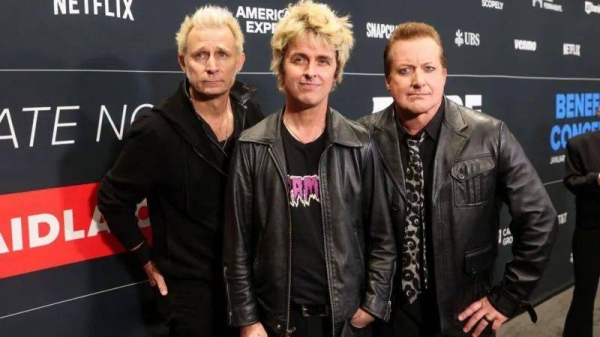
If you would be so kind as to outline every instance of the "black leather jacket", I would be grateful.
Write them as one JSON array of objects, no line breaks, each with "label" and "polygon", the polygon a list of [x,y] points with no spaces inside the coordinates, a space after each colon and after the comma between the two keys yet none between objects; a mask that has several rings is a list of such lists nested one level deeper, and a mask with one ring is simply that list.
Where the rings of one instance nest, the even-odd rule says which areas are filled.
[{"label": "black leather jacket", "polygon": [[[557,220],[556,213],[543,185],[520,145],[503,122],[484,114],[461,106],[445,98],[445,113],[438,140],[433,170],[432,215],[433,222],[430,226],[433,240],[435,286],[443,336],[468,336],[460,330],[465,323],[457,321],[457,315],[473,302],[487,295],[494,308],[511,318],[521,309],[527,309],[531,315],[536,315],[526,302],[544,271],[557,233]],[[382,153],[387,183],[395,187],[395,191],[389,196],[395,224],[403,224],[405,209],[405,190],[402,163],[399,150],[399,143],[393,107],[389,107],[360,121],[368,128]],[[510,229],[514,236],[512,250],[514,257],[506,266],[505,273],[501,284],[491,288],[491,274],[498,249],[499,212],[502,202],[506,203],[512,218]],[[402,247],[403,231],[397,229],[397,246]]]},{"label": "black leather jacket", "polygon": [[[390,297],[395,266],[396,249],[389,209],[386,203],[378,151],[364,128],[331,109],[327,114],[327,141],[319,163],[321,208],[328,287],[333,321],[338,322],[350,319],[359,307],[381,319],[388,319],[391,307]],[[232,160],[226,216],[224,248],[224,272],[227,288],[230,325],[245,326],[259,321],[282,334],[289,330],[288,322],[289,318],[291,278],[291,228],[285,157],[280,134],[281,116],[281,112],[271,115],[241,136]]]}]

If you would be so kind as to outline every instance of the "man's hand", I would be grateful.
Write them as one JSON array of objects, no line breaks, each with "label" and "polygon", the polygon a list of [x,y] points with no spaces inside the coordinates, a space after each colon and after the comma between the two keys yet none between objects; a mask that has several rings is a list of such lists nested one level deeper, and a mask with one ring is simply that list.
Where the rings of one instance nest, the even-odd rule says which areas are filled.
[{"label": "man's hand", "polygon": [[166,296],[168,293],[168,289],[163,277],[156,267],[152,261],[150,261],[144,265],[144,269],[148,277],[149,283],[152,287],[157,286],[162,296]]},{"label": "man's hand", "polygon": [[470,318],[463,328],[463,332],[468,333],[476,325],[477,325],[476,329],[472,332],[472,337],[478,337],[487,326],[491,324],[493,332],[496,333],[500,328],[502,324],[506,322],[509,319],[496,310],[490,303],[486,296],[473,303],[458,316],[459,321],[464,321],[470,317]]},{"label": "man's hand", "polygon": [[366,326],[375,320],[373,316],[372,316],[368,313],[360,308],[359,308],[353,316],[350,322],[350,324],[356,328],[361,329],[365,328]]},{"label": "man's hand", "polygon": [[597,182],[600,187],[600,172],[597,177]]},{"label": "man's hand", "polygon": [[268,336],[264,328],[260,322],[245,326],[240,328],[240,337],[266,337]]}]

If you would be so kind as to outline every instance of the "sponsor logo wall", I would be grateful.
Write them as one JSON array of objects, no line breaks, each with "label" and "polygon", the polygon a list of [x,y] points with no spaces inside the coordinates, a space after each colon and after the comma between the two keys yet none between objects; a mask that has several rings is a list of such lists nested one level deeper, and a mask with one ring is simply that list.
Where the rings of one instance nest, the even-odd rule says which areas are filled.
[{"label": "sponsor logo wall", "polygon": [[570,55],[581,56],[581,45],[577,44],[568,43],[564,43],[563,46],[563,55]]},{"label": "sponsor logo wall", "polygon": [[535,41],[526,40],[520,39],[516,39],[514,40],[515,50],[534,51],[538,50],[537,49],[537,42]]},{"label": "sponsor logo wall", "polygon": [[107,17],[119,18],[134,21],[133,14],[131,8],[133,0],[108,0],[104,1],[100,0],[54,0],[54,15],[103,15]]},{"label": "sponsor logo wall", "polygon": [[481,34],[473,32],[465,31],[461,31],[461,29],[458,29],[455,34],[456,36],[454,40],[455,44],[459,47],[464,46],[462,45],[469,46],[475,46],[475,47],[479,46],[481,42],[480,35]]},{"label": "sponsor logo wall", "polygon": [[599,4],[595,4],[595,3],[589,1],[585,1],[584,5],[585,7],[584,9],[586,14],[597,13],[595,14],[600,14],[600,2]]},{"label": "sponsor logo wall", "polygon": [[277,21],[281,19],[288,11],[284,8],[280,9],[256,7],[244,6],[238,6],[234,16],[239,20],[241,24],[244,24],[244,32],[250,34],[272,34],[276,26]]},{"label": "sponsor logo wall", "polygon": [[[89,336],[146,336],[147,327],[158,322],[144,273],[128,259],[107,228],[96,206],[95,192],[102,176],[114,163],[132,122],[171,94],[183,77],[176,60],[175,34],[183,18],[200,5],[193,1],[125,0],[31,0],[26,7],[15,1],[0,2],[6,28],[0,32],[4,53],[0,53],[0,148],[4,157],[0,164],[0,285],[0,336]],[[532,298],[536,304],[573,284],[570,241],[575,219],[574,200],[562,185],[566,140],[582,133],[600,131],[600,119],[593,114],[600,104],[600,64],[596,59],[600,52],[596,38],[600,31],[600,3],[589,1],[579,4],[555,0],[457,2],[386,0],[376,4],[326,1],[342,14],[350,14],[357,41],[342,82],[330,97],[332,106],[354,119],[384,108],[392,103],[384,85],[382,50],[395,26],[404,21],[425,21],[434,25],[441,33],[449,65],[446,93],[453,101],[502,119],[519,140],[542,179],[559,214],[560,234],[546,275]],[[215,3],[227,6],[238,19],[246,37],[246,63],[238,78],[256,87],[265,113],[281,108],[283,97],[277,90],[275,77],[269,73],[270,52],[269,41],[278,20],[286,14],[287,1],[273,0],[253,1],[223,0]],[[504,263],[509,260],[514,239],[508,212],[504,207],[498,232],[499,256],[495,269],[500,276]],[[136,208],[140,226],[150,239],[151,227],[144,202]]]},{"label": "sponsor logo wall", "polygon": [[498,10],[502,10],[504,7],[504,3],[503,1],[487,0],[482,0],[481,2],[481,6],[485,8],[489,8]]},{"label": "sponsor logo wall", "polygon": [[539,8],[542,8],[548,10],[559,12],[563,12],[563,8],[561,4],[558,3],[559,0],[555,3],[554,0],[532,0],[532,6],[535,7],[539,6]]}]

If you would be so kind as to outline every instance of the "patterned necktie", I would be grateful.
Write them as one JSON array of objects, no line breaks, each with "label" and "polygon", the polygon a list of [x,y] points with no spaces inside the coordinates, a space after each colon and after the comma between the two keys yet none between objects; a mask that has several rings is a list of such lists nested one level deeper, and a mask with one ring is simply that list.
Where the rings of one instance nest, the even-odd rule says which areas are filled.
[{"label": "patterned necktie", "polygon": [[419,147],[425,138],[425,132],[423,132],[414,138],[408,137],[407,142],[409,154],[405,177],[406,193],[408,202],[404,230],[404,239],[402,255],[402,291],[411,305],[415,301],[421,292],[421,276],[423,276],[423,283],[425,288],[427,288],[427,270],[425,256],[425,224],[423,223],[424,217],[424,178],[423,165],[419,153]]}]

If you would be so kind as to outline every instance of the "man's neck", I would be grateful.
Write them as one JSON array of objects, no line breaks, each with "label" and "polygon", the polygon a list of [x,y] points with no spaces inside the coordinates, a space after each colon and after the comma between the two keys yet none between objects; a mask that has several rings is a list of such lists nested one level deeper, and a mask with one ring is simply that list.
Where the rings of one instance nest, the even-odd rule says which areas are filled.
[{"label": "man's neck", "polygon": [[323,127],[326,122],[326,116],[328,108],[327,101],[317,106],[305,109],[289,102],[286,102],[284,114],[284,121],[289,125],[296,127],[300,129],[305,128],[315,128]]},{"label": "man's neck", "polygon": [[233,112],[230,106],[228,92],[221,95],[205,99],[191,88],[190,89],[190,98],[195,111],[211,128],[217,138],[218,141],[226,140],[234,132],[234,121]]},{"label": "man's neck", "polygon": [[210,119],[221,118],[228,112],[229,108],[229,92],[223,94],[215,97],[209,97],[211,98],[204,97],[190,88],[189,91],[192,104],[196,113],[205,119]]},{"label": "man's neck", "polygon": [[326,118],[328,107],[325,101],[325,104],[306,109],[299,109],[292,105],[287,104],[283,113],[283,120],[285,127],[287,127],[296,139],[304,143],[308,143],[314,141],[317,137],[323,133],[326,125]]},{"label": "man's neck", "polygon": [[395,111],[402,125],[411,136],[413,136],[421,132],[429,123],[433,119],[440,107],[443,103],[443,99],[442,101],[428,112],[419,114],[415,114],[409,111],[402,109],[395,104]]}]

